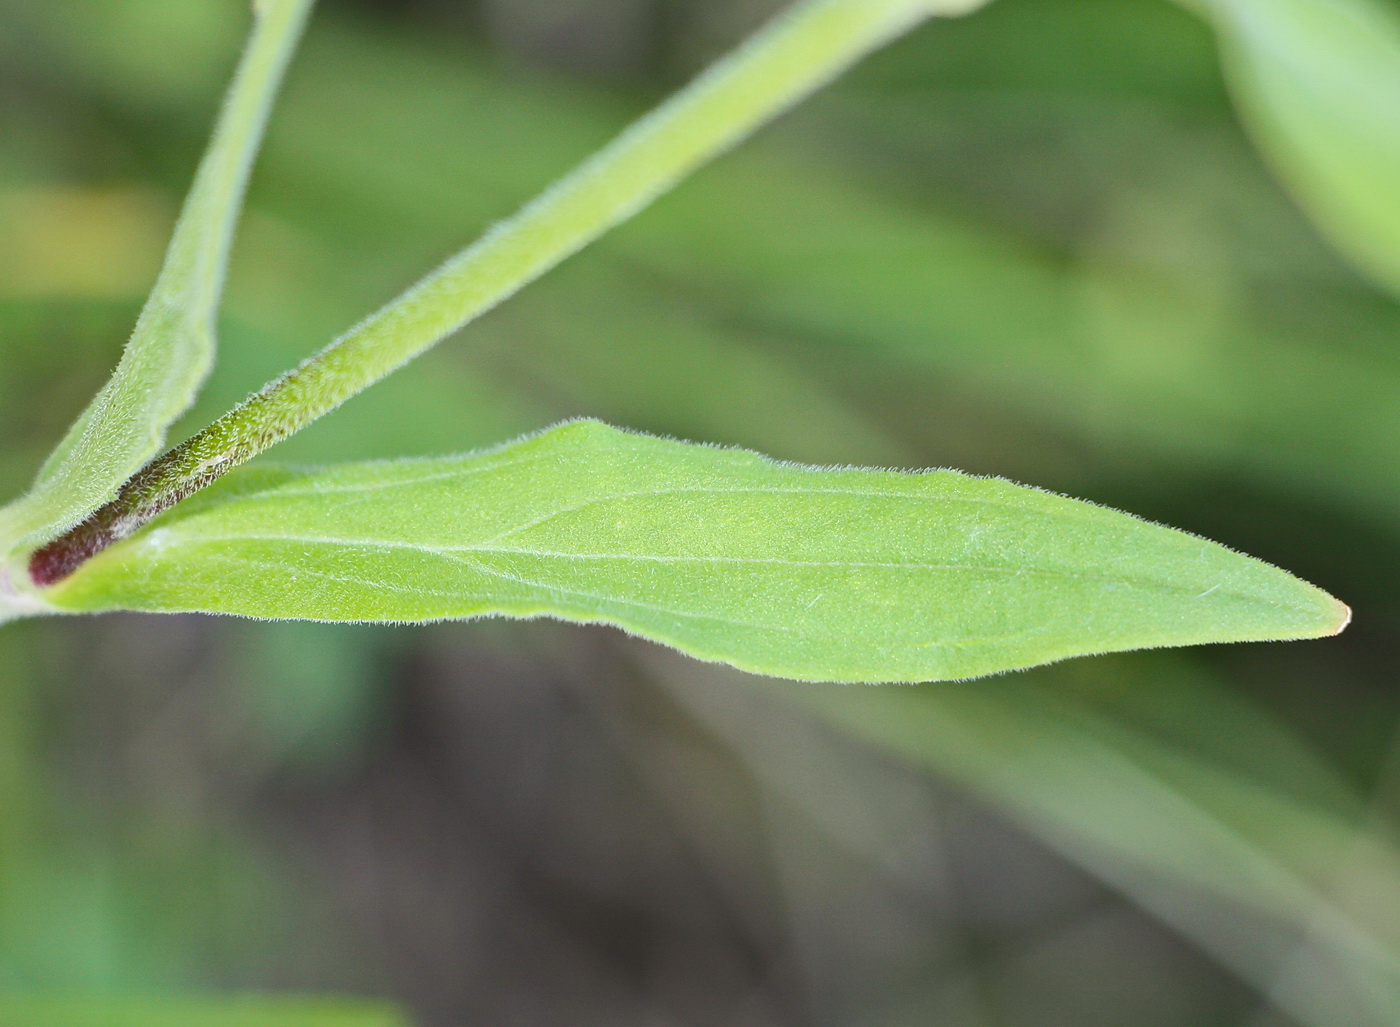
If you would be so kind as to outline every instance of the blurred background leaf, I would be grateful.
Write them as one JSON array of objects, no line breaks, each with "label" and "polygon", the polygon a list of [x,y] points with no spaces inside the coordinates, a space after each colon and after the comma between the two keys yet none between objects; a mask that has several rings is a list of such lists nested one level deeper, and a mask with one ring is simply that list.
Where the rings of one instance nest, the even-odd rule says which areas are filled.
[{"label": "blurred background leaf", "polygon": [[[1189,1025],[1384,1024],[1394,1001],[1397,653],[1400,474],[1400,304],[1335,253],[1277,184],[1236,121],[1210,24],[1165,0],[1002,0],[971,20],[923,29],[478,325],[279,449],[278,458],[304,461],[457,452],[577,415],[811,462],[962,467],[1081,496],[1195,531],[1292,569],[1354,605],[1358,620],[1340,640],[1089,660],[954,688],[832,691],[759,683],[598,629],[485,623],[402,630],[127,616],[8,626],[0,650],[0,987],[62,993],[348,992],[404,1001],[420,1023]],[[779,5],[737,0],[348,0],[319,10],[258,169],[232,272],[219,366],[191,430],[315,348],[555,177]],[[243,0],[0,1],[0,475],[14,494],[114,363],[150,280],[245,24]]]},{"label": "blurred background leaf", "polygon": [[171,999],[33,999],[0,999],[0,1022],[9,1027],[218,1027],[403,1027],[405,1020],[388,1009],[326,1001],[270,1000],[247,998],[191,1000]]},{"label": "blurred background leaf", "polygon": [[1258,142],[1303,204],[1342,249],[1392,291],[1400,288],[1400,188],[1395,173],[1400,157],[1400,14],[1379,0],[1184,0],[1190,7],[1198,4],[1219,31],[1225,62],[1241,108]]}]

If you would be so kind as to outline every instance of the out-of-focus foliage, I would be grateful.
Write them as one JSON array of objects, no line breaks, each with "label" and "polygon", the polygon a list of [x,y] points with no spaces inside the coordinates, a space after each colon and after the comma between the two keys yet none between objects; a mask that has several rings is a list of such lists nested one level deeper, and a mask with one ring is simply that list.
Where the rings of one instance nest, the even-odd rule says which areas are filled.
[{"label": "out-of-focus foliage", "polygon": [[[1024,819],[1045,840],[1126,892],[1249,979],[1275,983],[1274,1001],[1306,1023],[1387,1022],[1400,1016],[1395,912],[1400,909],[1400,855],[1388,841],[1357,834],[1354,811],[1315,797],[1290,796],[1256,774],[1222,769],[1215,759],[1182,752],[1176,739],[1163,740],[1055,693],[1014,682],[996,697],[970,689],[902,691],[881,698],[858,690],[823,690],[808,699],[840,726],[868,736],[924,766],[988,794]],[[1215,915],[1257,916],[1284,928],[1289,939],[1280,945],[1261,932],[1252,951],[1170,893],[1162,895],[1162,876],[1187,886]],[[1336,892],[1338,877],[1366,881],[1364,900]],[[1293,959],[1301,965],[1296,972],[1279,976],[1277,966]],[[1279,743],[1245,721],[1257,743]],[[1103,801],[1107,779],[1114,801]]]},{"label": "out-of-focus foliage", "polygon": [[367,1005],[329,1001],[243,998],[204,1000],[106,998],[90,1000],[72,999],[0,999],[0,1023],[28,1027],[214,1027],[404,1027],[405,1021],[397,1013]]},{"label": "out-of-focus foliage", "polygon": [[[1382,1022],[1396,994],[1393,867],[1400,475],[1400,307],[1336,257],[1272,179],[1234,119],[1209,26],[1163,0],[1003,0],[970,20],[921,32],[466,333],[287,444],[278,458],[315,460],[458,452],[577,415],[819,463],[955,467],[1022,480],[1178,524],[1293,569],[1353,603],[1358,621],[1340,641],[1100,659],[972,685],[832,693],[819,721],[798,698],[591,628],[471,626],[402,630],[135,618],[6,627],[0,671],[0,985],[53,992],[293,989],[402,997],[426,1024],[536,1022],[1145,1024]],[[489,2],[322,10],[272,131],[232,270],[220,365],[190,425],[203,424],[543,186],[757,19],[756,4]],[[0,479],[14,493],[112,366],[149,283],[247,16],[242,2],[0,3],[0,422]]]},{"label": "out-of-focus foliage", "polygon": [[1400,160],[1400,40],[1400,12],[1378,0],[1186,0],[1207,14],[1220,34],[1225,60],[1242,109],[1258,140],[1307,209],[1344,250],[1392,291],[1400,290],[1400,184],[1395,173]]}]

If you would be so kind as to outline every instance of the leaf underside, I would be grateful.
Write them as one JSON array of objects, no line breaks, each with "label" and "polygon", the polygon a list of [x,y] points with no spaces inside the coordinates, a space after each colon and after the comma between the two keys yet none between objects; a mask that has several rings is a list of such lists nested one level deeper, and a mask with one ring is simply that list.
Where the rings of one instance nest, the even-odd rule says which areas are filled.
[{"label": "leaf underside", "polygon": [[609,623],[696,656],[775,676],[811,680],[879,682],[967,678],[1097,652],[1198,643],[1315,637],[1335,633],[1346,621],[1347,609],[1329,595],[1277,568],[1196,537],[1115,511],[1000,480],[947,471],[821,469],[778,463],[750,452],[662,440],[582,420],[483,453],[443,459],[345,465],[321,470],[244,468],[93,559],[43,598],[64,610],[198,611],[286,619],[400,622],[501,615]]}]

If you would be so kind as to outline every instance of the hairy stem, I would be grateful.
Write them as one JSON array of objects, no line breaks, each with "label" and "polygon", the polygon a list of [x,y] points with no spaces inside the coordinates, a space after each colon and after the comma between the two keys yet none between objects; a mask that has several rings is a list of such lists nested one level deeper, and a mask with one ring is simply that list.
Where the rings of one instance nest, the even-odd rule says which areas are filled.
[{"label": "hairy stem", "polygon": [[496,305],[673,187],[678,181],[832,79],[869,52],[933,15],[966,13],[986,0],[809,0],[775,21],[519,212],[291,372],[279,378],[183,444],[154,461],[127,482],[115,499],[73,530],[36,552],[31,562],[31,576],[40,586],[57,582],[90,557],[234,467],[311,423]]},{"label": "hairy stem", "polygon": [[0,511],[0,545],[20,547],[27,541],[38,542],[77,521],[116,492],[121,484],[160,451],[166,427],[185,410],[213,360],[215,323],[236,223],[251,169],[275,97],[315,0],[265,0],[255,7],[256,22],[168,246],[163,265],[114,375],[88,406],[40,470],[29,494]]}]

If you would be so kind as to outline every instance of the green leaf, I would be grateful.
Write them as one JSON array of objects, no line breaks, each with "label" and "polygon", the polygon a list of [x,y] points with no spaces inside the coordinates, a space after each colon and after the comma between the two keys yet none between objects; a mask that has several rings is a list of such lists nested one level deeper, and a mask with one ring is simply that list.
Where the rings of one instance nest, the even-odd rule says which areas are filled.
[{"label": "green leaf", "polygon": [[407,1027],[408,1020],[400,1013],[384,1005],[347,1000],[244,997],[199,999],[112,997],[83,998],[0,997],[0,1023],[8,1027]]},{"label": "green leaf", "polygon": [[179,506],[43,593],[45,600],[64,610],[220,611],[257,617],[371,621],[417,621],[496,614],[610,623],[704,658],[783,678],[842,681],[907,681],[972,677],[1094,652],[1195,643],[1315,637],[1340,631],[1349,614],[1339,602],[1285,572],[1210,542],[1117,512],[1000,480],[947,471],[819,469],[773,462],[756,454],[645,437],[584,420],[481,454],[457,458],[352,465],[307,472],[279,468],[243,471]]},{"label": "green leaf", "polygon": [[1331,239],[1361,267],[1393,290],[1400,291],[1400,21],[1393,10],[1368,0],[1188,0],[1188,5],[1203,11],[1219,33],[1227,71],[1241,112],[1284,181]]},{"label": "green leaf", "polygon": [[236,220],[252,162],[262,136],[270,107],[313,0],[267,0],[253,5],[258,22],[173,235],[160,274],[112,378],[80,416],[41,469],[29,494],[0,512],[0,545],[15,548],[49,538],[81,520],[113,495],[119,486],[161,449],[167,428],[189,405],[213,361],[215,320]]}]

